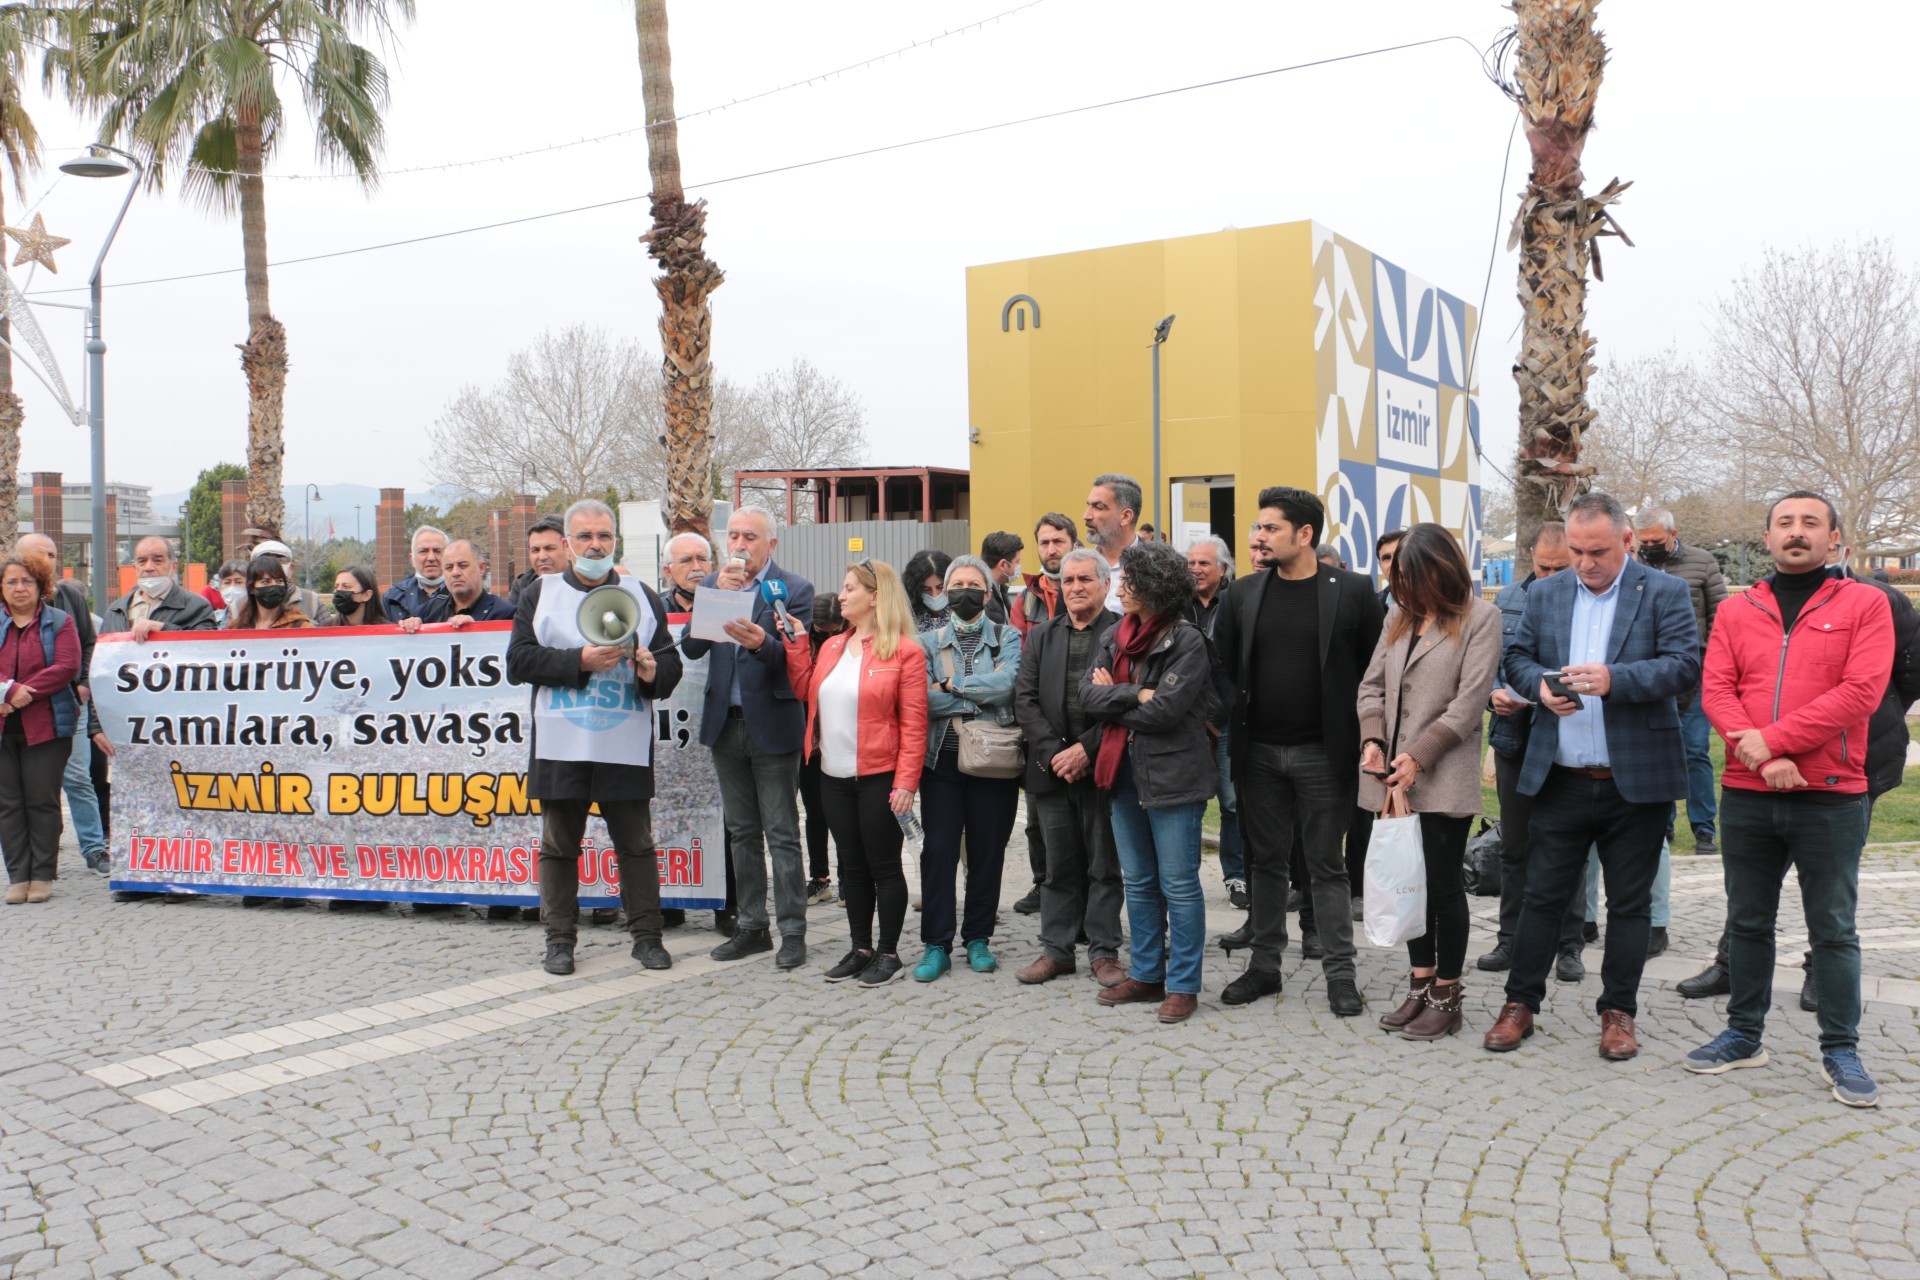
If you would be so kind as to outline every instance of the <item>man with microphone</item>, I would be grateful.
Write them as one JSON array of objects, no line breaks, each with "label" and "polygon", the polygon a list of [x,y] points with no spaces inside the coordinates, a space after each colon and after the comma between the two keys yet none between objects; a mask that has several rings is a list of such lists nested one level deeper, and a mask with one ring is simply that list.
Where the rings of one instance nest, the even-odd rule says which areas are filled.
[{"label": "man with microphone", "polygon": [[798,776],[807,713],[788,682],[784,648],[771,632],[787,617],[798,632],[811,625],[814,590],[804,578],[782,572],[771,558],[778,543],[771,519],[764,511],[736,510],[728,521],[726,558],[721,570],[702,579],[701,586],[755,593],[749,621],[726,623],[727,643],[688,638],[683,645],[687,658],[711,657],[700,739],[711,750],[721,793],[738,896],[736,931],[711,954],[715,960],[733,960],[773,949],[767,912],[768,863],[771,859],[775,911],[782,939],[775,965],[785,970],[805,963],[806,869],[800,834]]},{"label": "man with microphone", "polygon": [[[671,958],[663,946],[658,863],[652,836],[650,803],[653,796],[654,700],[670,696],[683,672],[661,599],[633,577],[613,574],[617,538],[614,513],[605,503],[583,499],[566,510],[565,525],[574,560],[567,568],[528,584],[521,597],[508,650],[508,680],[533,686],[533,738],[529,756],[528,794],[541,802],[543,824],[539,862],[540,899],[547,942],[543,968],[551,974],[572,974],[578,923],[579,860],[590,807],[597,804],[615,847],[621,894],[633,940],[633,956],[649,969],[670,969]],[[632,641],[625,645],[594,644],[578,618],[583,600],[594,588],[613,583],[633,597],[640,619]]]}]

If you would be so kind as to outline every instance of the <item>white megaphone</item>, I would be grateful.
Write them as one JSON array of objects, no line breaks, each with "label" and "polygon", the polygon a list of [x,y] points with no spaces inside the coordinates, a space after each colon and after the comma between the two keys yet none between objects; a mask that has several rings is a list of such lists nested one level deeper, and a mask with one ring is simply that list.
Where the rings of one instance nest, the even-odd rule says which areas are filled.
[{"label": "white megaphone", "polygon": [[627,648],[631,652],[637,649],[637,632],[641,615],[640,601],[619,585],[610,584],[595,588],[587,593],[577,611],[577,626],[588,643],[600,646]]}]

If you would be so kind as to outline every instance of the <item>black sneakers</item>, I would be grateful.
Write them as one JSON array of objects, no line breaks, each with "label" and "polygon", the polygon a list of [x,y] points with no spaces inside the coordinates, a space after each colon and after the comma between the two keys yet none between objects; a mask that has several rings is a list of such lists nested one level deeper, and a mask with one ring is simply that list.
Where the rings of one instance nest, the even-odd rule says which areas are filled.
[{"label": "black sneakers", "polygon": [[873,952],[853,949],[839,962],[827,971],[825,975],[826,981],[836,983],[859,977],[869,965],[873,957]]},{"label": "black sneakers", "polygon": [[887,985],[903,977],[906,971],[896,953],[876,953],[859,978],[859,987],[872,988]]}]

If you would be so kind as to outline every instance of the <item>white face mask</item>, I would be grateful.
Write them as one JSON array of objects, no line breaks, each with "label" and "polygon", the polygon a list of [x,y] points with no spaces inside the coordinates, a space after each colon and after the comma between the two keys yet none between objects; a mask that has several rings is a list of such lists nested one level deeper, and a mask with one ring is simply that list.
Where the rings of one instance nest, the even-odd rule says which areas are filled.
[{"label": "white face mask", "polygon": [[613,569],[615,562],[614,556],[597,557],[582,555],[576,555],[573,566],[577,575],[587,581],[600,581]]},{"label": "white face mask", "polygon": [[169,576],[144,576],[138,579],[139,590],[150,599],[160,599],[168,593],[173,584],[173,579]]},{"label": "white face mask", "polygon": [[229,611],[236,608],[246,595],[246,589],[240,585],[231,585],[221,589],[221,594]]}]

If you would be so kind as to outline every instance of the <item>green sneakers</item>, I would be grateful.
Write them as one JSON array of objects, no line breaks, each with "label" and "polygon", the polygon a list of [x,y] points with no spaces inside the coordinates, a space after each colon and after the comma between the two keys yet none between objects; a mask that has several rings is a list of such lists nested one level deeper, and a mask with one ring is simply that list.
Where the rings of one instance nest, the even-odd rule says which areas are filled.
[{"label": "green sneakers", "polygon": [[951,969],[951,961],[948,947],[944,946],[929,945],[914,970],[914,978],[920,982],[932,982],[945,975]]}]

